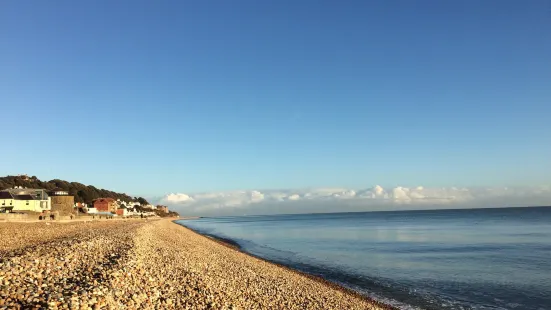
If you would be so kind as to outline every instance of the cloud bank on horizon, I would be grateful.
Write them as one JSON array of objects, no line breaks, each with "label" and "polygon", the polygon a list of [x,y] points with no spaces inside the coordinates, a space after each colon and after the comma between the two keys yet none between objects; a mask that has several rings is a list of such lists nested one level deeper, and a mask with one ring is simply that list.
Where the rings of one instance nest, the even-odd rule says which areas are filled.
[{"label": "cloud bank on horizon", "polygon": [[193,194],[177,193],[168,194],[158,200],[160,204],[167,205],[184,216],[209,216],[300,213],[373,211],[419,209],[471,208],[484,207],[505,207],[551,205],[551,186],[527,187],[497,187],[459,188],[455,187],[443,188],[407,187],[396,187],[386,189],[378,185],[368,189],[358,190],[342,188],[320,188],[297,190],[250,190]]}]

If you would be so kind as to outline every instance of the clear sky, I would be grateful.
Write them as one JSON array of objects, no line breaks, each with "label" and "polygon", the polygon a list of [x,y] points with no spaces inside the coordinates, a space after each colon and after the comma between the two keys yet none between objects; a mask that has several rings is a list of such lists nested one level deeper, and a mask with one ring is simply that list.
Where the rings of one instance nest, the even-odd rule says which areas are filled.
[{"label": "clear sky", "polygon": [[135,194],[154,195],[176,192],[339,186],[362,188],[378,184],[389,186],[549,185],[551,178],[551,5],[549,1],[468,0],[464,1],[293,1],[13,1],[0,2],[0,95],[2,144],[0,154],[0,175],[26,173],[46,180],[57,178]]}]

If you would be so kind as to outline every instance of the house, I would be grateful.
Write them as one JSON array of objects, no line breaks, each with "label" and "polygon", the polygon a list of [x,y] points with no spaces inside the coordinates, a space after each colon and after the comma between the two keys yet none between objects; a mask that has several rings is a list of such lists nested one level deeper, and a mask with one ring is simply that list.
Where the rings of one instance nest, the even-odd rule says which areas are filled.
[{"label": "house", "polygon": [[0,192],[0,210],[5,211],[17,212],[19,211],[42,212],[51,210],[51,199],[44,189],[31,189],[15,188],[6,190]]},{"label": "house", "polygon": [[14,203],[15,203],[15,199],[12,194],[8,191],[1,191],[0,194],[0,211],[5,212],[5,211],[13,209]]},{"label": "house", "polygon": [[94,205],[91,205],[84,208],[84,212],[88,214],[97,214],[98,212],[98,210],[94,207],[92,206]]},{"label": "house", "polygon": [[19,174],[18,177],[23,180],[26,181],[30,180],[29,176],[25,174]]},{"label": "house", "polygon": [[130,216],[134,216],[139,215],[142,213],[140,212],[134,208],[126,208],[126,215]]},{"label": "house", "polygon": [[130,215],[127,209],[125,208],[119,208],[116,210],[116,214],[119,216],[123,217],[130,216]]},{"label": "house", "polygon": [[115,200],[111,198],[99,198],[93,201],[93,206],[97,211],[98,212],[107,212],[116,213],[119,206],[116,200]]},{"label": "house", "polygon": [[75,203],[73,208],[74,208],[75,211],[83,213],[87,213],[88,205],[85,203],[78,202],[76,203]]}]

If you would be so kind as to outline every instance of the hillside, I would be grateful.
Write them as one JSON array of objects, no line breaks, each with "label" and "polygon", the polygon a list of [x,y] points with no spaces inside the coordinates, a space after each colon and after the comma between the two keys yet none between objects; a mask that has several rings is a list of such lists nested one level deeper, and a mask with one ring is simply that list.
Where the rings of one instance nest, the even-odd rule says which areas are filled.
[{"label": "hillside", "polygon": [[12,188],[15,186],[20,186],[26,188],[39,188],[49,190],[59,188],[69,192],[69,194],[75,197],[75,202],[91,203],[95,198],[107,198],[120,199],[124,201],[138,201],[142,204],[149,204],[143,197],[132,197],[124,193],[119,193],[103,189],[99,189],[91,185],[86,185],[76,182],[72,182],[56,179],[48,181],[42,181],[34,176],[30,177],[22,176],[7,176],[5,177],[0,177],[0,190]]}]

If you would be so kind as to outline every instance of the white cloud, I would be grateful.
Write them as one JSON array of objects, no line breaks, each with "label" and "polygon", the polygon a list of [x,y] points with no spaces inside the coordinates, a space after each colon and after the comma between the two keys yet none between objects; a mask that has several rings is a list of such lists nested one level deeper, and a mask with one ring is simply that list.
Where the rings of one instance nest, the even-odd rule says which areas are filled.
[{"label": "white cloud", "polygon": [[175,204],[181,203],[194,201],[194,199],[188,195],[184,194],[169,194],[165,196],[164,200],[168,203],[172,204],[177,203]]},{"label": "white cloud", "polygon": [[400,202],[407,201],[412,199],[409,195],[409,189],[407,188],[397,187],[392,189],[392,198],[398,202]]},{"label": "white cloud", "polygon": [[259,202],[264,200],[264,194],[258,191],[252,191],[250,195],[251,201],[252,202]]},{"label": "white cloud", "polygon": [[169,194],[160,199],[159,203],[168,205],[185,215],[227,215],[316,212],[340,212],[378,210],[388,210],[410,208],[448,208],[481,207],[521,206],[551,204],[551,186],[529,187],[460,188],[452,187],[447,188],[405,187],[396,187],[386,189],[378,185],[367,189],[325,188],[320,188],[297,190],[273,190],[261,191],[257,190],[190,194],[180,193]]},{"label": "white cloud", "polygon": [[301,197],[297,194],[295,194],[288,196],[287,199],[290,200],[299,200],[300,198]]}]

